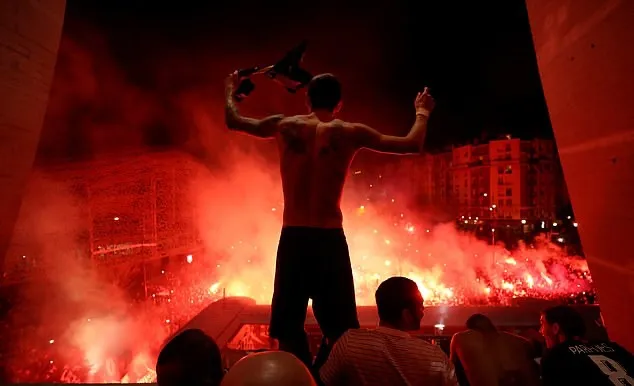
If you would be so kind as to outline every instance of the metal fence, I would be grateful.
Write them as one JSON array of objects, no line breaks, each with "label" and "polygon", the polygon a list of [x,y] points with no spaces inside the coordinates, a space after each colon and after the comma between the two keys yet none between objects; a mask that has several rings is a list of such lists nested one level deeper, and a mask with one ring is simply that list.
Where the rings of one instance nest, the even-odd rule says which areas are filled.
[{"label": "metal fence", "polygon": [[194,253],[202,248],[197,235],[196,213],[191,197],[191,181],[196,175],[198,166],[187,156],[177,153],[162,153],[132,157],[116,160],[66,165],[41,171],[46,178],[54,180],[68,191],[83,217],[82,229],[70,235],[62,233],[45,238],[48,245],[38,245],[30,240],[28,227],[21,226],[19,220],[0,281],[3,285],[29,280],[47,269],[52,259],[43,258],[42,254],[56,244],[56,238],[66,240],[59,245],[69,245],[68,239],[72,238],[73,251],[66,251],[97,266],[110,266],[122,264],[134,264],[182,254]]}]

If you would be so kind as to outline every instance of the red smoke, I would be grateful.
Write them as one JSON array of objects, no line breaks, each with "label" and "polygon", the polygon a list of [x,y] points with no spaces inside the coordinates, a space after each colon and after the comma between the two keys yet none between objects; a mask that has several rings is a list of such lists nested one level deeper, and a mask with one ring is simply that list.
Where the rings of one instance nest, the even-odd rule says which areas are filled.
[{"label": "red smoke", "polygon": [[[146,68],[145,78],[132,74],[116,63],[105,38],[88,32],[80,39],[63,38],[39,159],[63,158],[70,152],[96,158],[135,159],[120,154],[147,149],[147,133],[155,126],[167,126],[168,135],[177,139],[178,151],[174,156],[156,156],[163,170],[181,172],[180,164],[194,171],[187,181],[187,205],[179,210],[195,213],[195,224],[205,247],[205,254],[172,264],[164,269],[165,276],[179,278],[168,282],[168,302],[162,305],[131,303],[125,286],[139,270],[134,264],[95,269],[85,245],[90,218],[74,182],[46,168],[34,174],[24,203],[5,271],[28,270],[32,281],[21,287],[21,300],[11,313],[13,347],[10,368],[14,381],[76,380],[103,381],[140,380],[152,369],[157,347],[175,323],[182,323],[221,294],[250,296],[263,304],[270,300],[276,244],[279,235],[283,205],[274,144],[227,132],[223,125],[222,78],[233,67],[256,64],[246,57],[219,61],[204,53],[199,57],[173,56]],[[513,254],[458,232],[452,224],[438,224],[424,214],[408,209],[416,189],[404,179],[392,179],[395,174],[410,176],[415,173],[415,158],[407,170],[381,169],[356,162],[344,196],[345,227],[351,250],[359,304],[371,304],[376,285],[390,275],[401,274],[416,279],[428,303],[504,303],[523,296],[550,298],[590,290],[590,281],[584,261],[563,256],[558,248],[546,243],[534,249],[529,247]],[[245,102],[243,112],[259,116],[279,112],[291,114],[303,112],[303,99],[262,80],[251,99]],[[120,176],[89,166],[81,177],[97,179],[104,187],[136,183],[119,181]],[[138,168],[138,184],[149,184],[153,172],[143,162],[131,163],[130,175]],[[127,197],[120,198],[122,215],[138,216]],[[113,359],[128,358],[129,366],[112,366]],[[365,154],[365,159],[385,160]],[[150,196],[141,196],[140,201],[151,200]]]}]

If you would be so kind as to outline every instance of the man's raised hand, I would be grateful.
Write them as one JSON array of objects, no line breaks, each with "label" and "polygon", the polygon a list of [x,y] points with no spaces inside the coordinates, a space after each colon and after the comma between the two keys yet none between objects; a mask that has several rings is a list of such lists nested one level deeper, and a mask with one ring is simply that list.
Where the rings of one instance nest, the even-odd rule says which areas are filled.
[{"label": "man's raised hand", "polygon": [[421,115],[429,117],[435,106],[435,101],[429,92],[429,88],[425,87],[423,92],[419,92],[416,97],[414,105],[416,110],[416,115]]},{"label": "man's raised hand", "polygon": [[240,79],[238,72],[239,71],[234,71],[227,76],[225,80],[225,87],[227,88],[231,87],[233,88],[237,87],[238,83],[239,83]]}]

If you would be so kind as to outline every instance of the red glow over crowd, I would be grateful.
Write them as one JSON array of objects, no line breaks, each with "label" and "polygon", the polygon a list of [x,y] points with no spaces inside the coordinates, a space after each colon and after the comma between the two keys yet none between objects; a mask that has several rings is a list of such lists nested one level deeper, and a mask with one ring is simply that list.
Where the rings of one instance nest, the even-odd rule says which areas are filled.
[{"label": "red glow over crowd", "polygon": [[[204,176],[192,186],[194,203],[205,216],[201,216],[199,228],[206,247],[204,253],[184,255],[162,272],[161,287],[152,286],[146,303],[124,302],[113,311],[96,313],[90,305],[70,322],[56,317],[51,323],[21,334],[16,351],[9,361],[10,378],[17,382],[151,382],[154,378],[154,365],[160,344],[172,333],[208,304],[225,296],[248,296],[263,304],[269,304],[272,292],[275,253],[282,209],[274,181],[266,174],[259,177],[267,193],[262,195],[234,194],[244,185],[233,180],[222,186],[210,182],[211,176]],[[371,196],[363,189],[356,187],[346,194],[343,205],[359,305],[372,305],[374,291],[380,282],[393,275],[407,276],[417,282],[427,305],[510,305],[517,299],[525,298],[586,300],[593,297],[591,277],[584,259],[566,255],[560,247],[543,240],[509,251],[498,245],[494,246],[458,231],[453,223],[432,223],[422,214],[407,211],[400,198],[386,194]],[[105,294],[91,302],[114,302]],[[235,200],[241,201],[241,213],[235,213]]]}]

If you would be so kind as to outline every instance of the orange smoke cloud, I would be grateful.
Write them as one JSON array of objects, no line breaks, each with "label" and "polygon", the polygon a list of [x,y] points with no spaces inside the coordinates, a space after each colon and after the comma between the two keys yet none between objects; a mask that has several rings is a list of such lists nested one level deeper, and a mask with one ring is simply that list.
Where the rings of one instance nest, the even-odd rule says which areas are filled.
[{"label": "orange smoke cloud", "polygon": [[[271,299],[276,248],[280,230],[283,201],[274,144],[225,131],[222,113],[222,79],[230,67],[218,60],[172,59],[147,68],[147,75],[161,92],[131,84],[108,50],[107,41],[89,32],[83,40],[64,38],[42,139],[40,158],[69,155],[68,149],[88,157],[100,158],[105,153],[144,149],[148,144],[146,134],[156,124],[171,126],[168,135],[182,135],[181,151],[192,153],[166,161],[162,167],[176,173],[183,172],[178,165],[194,163],[186,205],[178,209],[195,215],[195,225],[206,252],[166,265],[162,275],[172,277],[162,295],[152,291],[146,304],[133,303],[125,284],[139,277],[139,265],[107,267],[93,265],[87,241],[92,225],[77,197],[84,195],[71,181],[61,181],[51,173],[33,175],[15,233],[11,264],[5,271],[25,269],[31,282],[21,287],[21,300],[11,313],[14,350],[11,363],[12,377],[15,381],[59,380],[70,381],[150,381],[156,347],[167,334],[219,296],[249,296],[266,305]],[[407,166],[369,167],[365,161],[388,161],[387,157],[365,154],[353,165],[353,171],[344,193],[345,227],[350,247],[359,304],[372,304],[373,291],[379,282],[392,275],[404,275],[416,280],[428,304],[507,302],[519,296],[552,297],[591,289],[585,261],[565,257],[559,249],[549,245],[523,248],[513,254],[458,232],[451,223],[439,223],[414,208],[416,189],[404,178],[416,173],[415,161]],[[302,113],[303,99],[262,81],[252,99],[245,101],[244,112],[259,116],[272,113]],[[132,202],[149,202],[151,174],[159,172],[138,164],[138,183],[148,188],[132,200],[117,196],[133,216]],[[184,64],[189,72],[206,74],[175,88],[185,75]],[[120,176],[103,173],[101,183],[116,185]],[[127,358],[127,366],[112,366],[115,358]],[[170,192],[158,189],[158,204]],[[88,167],[84,176],[95,176],[99,171]],[[384,181],[369,186],[366,177]],[[166,299],[164,304],[155,304],[158,297]]]},{"label": "orange smoke cloud", "polygon": [[[399,186],[397,181],[384,182],[385,186],[375,183],[372,188],[355,182],[353,174],[344,193],[345,228],[350,248],[359,305],[372,305],[374,291],[380,282],[393,275],[407,276],[416,281],[428,304],[453,304],[477,302],[498,302],[520,297],[553,297],[590,289],[587,268],[583,260],[566,256],[560,248],[543,241],[536,248],[525,246],[512,253],[499,246],[492,246],[472,236],[458,232],[452,223],[435,224],[422,213],[406,210],[411,195]],[[193,188],[200,221],[200,231],[210,258],[217,258],[212,294],[223,290],[226,296],[248,296],[263,304],[270,304],[277,240],[279,236],[283,208],[280,183],[273,166],[267,166],[252,157],[242,155],[232,159],[233,167],[220,173],[203,174]],[[383,194],[370,198],[371,190],[380,190]],[[576,271],[569,268],[575,264]]]}]

